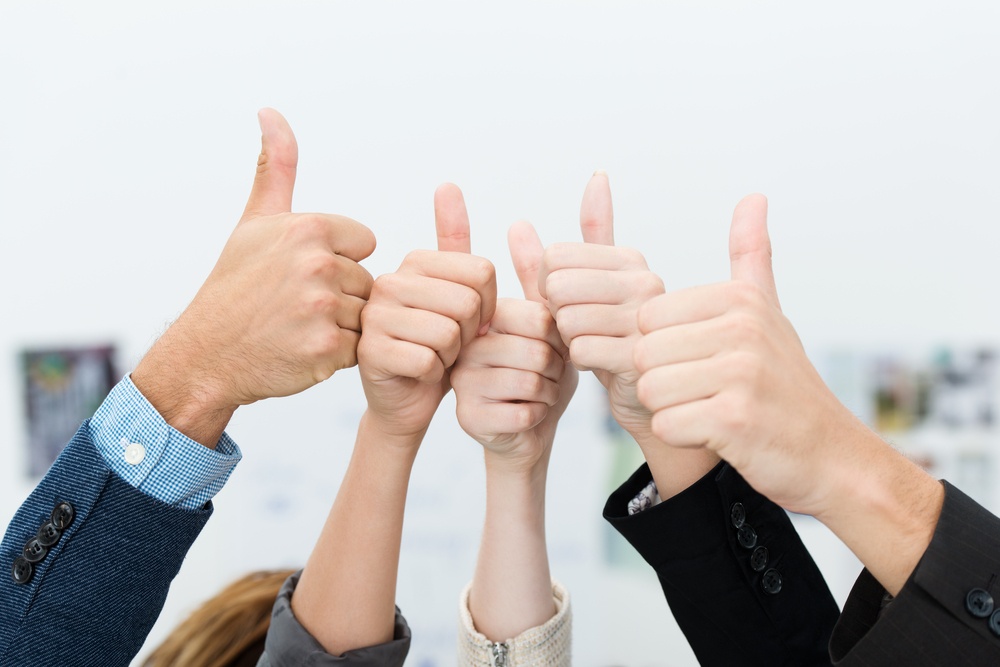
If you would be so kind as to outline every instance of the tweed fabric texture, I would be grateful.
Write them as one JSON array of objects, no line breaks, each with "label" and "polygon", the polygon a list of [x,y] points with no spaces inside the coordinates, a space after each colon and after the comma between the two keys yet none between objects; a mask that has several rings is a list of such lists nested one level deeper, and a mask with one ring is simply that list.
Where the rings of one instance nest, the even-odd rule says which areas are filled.
[{"label": "tweed fabric texture", "polygon": [[[198,509],[210,501],[226,482],[242,455],[236,443],[224,432],[214,450],[199,444],[168,425],[156,410],[135,386],[127,375],[114,388],[90,420],[91,437],[110,468],[120,477],[148,495],[169,504],[175,504],[187,509]],[[143,457],[139,463],[129,462],[126,452],[131,443],[142,445]]]},{"label": "tweed fabric texture", "polygon": [[[188,550],[213,511],[210,504],[194,512],[166,504],[135,489],[110,470],[89,437],[89,423],[85,422],[43,479],[17,511],[0,544],[0,561],[5,571],[0,574],[0,665],[7,667],[58,665],[62,667],[128,665],[143,643],[161,609],[169,587]],[[25,584],[16,584],[10,573],[13,562],[59,502],[71,502],[76,516],[42,561],[35,565],[33,577]]]},{"label": "tweed fabric texture", "polygon": [[[572,618],[568,591],[558,582],[552,581],[553,597],[556,608],[556,614],[544,624],[527,630],[507,642],[509,647],[508,662],[509,667],[569,667],[571,663],[571,642]],[[469,608],[470,583],[462,592],[460,600],[460,615],[457,662],[462,667],[491,667],[493,642],[476,630]]]}]

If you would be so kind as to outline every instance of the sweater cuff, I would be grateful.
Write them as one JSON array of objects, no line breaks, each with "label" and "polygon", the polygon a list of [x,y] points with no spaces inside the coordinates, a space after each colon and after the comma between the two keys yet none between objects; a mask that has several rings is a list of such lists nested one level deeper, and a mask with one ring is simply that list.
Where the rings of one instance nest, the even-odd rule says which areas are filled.
[{"label": "sweater cuff", "polygon": [[[571,633],[572,619],[568,592],[560,583],[552,581],[552,590],[556,611],[555,615],[542,625],[526,630],[514,638],[505,641],[507,652],[507,667],[541,666],[552,667],[569,667],[571,663]],[[469,608],[471,581],[462,592],[460,600],[460,623],[458,641],[458,664],[473,667],[493,667],[494,643],[476,629]]]}]

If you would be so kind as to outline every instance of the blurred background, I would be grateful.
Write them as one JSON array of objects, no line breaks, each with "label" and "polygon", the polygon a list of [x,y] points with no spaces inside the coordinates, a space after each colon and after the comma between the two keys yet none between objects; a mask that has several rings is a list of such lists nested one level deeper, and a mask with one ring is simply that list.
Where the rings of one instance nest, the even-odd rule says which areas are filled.
[{"label": "blurred background", "polygon": [[[27,3],[0,0],[0,520],[5,525],[44,468],[47,435],[29,427],[38,410],[87,412],[183,309],[212,267],[246,201],[260,144],[255,111],[269,105],[285,113],[300,141],[296,210],[344,213],[372,227],[380,245],[365,265],[375,275],[394,270],[409,249],[433,247],[432,192],[444,180],[461,185],[473,219],[473,250],[497,263],[502,295],[520,293],[505,247],[506,228],[517,219],[532,220],[545,242],[580,240],[576,217],[583,188],[593,169],[608,170],[615,198],[618,244],[640,247],[669,290],[728,278],[728,218],[739,197],[756,190],[768,195],[776,277],[783,307],[824,376],[851,408],[940,477],[944,475],[998,511],[995,351],[1000,344],[998,196],[1000,192],[1000,6],[992,2],[524,2],[61,2]],[[303,564],[336,492],[365,402],[353,369],[299,396],[241,408],[229,427],[245,458],[216,500],[216,513],[189,554],[144,653],[202,600],[246,570]],[[638,450],[608,426],[600,385],[586,377],[563,422],[551,464],[548,521],[552,570],[574,595],[574,665],[683,666],[697,664],[663,601],[655,575],[600,518],[605,498],[640,462]],[[397,600],[415,632],[409,665],[452,665],[458,593],[472,574],[484,504],[481,452],[454,423],[454,401],[446,399],[417,459],[408,504]],[[861,566],[825,529],[809,519],[795,518],[837,598],[842,603]]]}]

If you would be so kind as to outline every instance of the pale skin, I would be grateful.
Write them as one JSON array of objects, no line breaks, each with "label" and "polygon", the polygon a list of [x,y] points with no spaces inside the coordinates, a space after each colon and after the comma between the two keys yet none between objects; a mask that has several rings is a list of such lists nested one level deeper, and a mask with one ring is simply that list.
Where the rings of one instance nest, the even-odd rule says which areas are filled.
[{"label": "pale skin", "polygon": [[435,194],[435,213],[439,251],[414,251],[406,257],[397,272],[379,277],[372,288],[369,303],[361,315],[363,333],[358,348],[359,369],[368,405],[360,423],[354,451],[336,499],[291,601],[296,618],[327,651],[336,656],[350,650],[389,642],[393,637],[395,591],[406,494],[412,465],[427,428],[439,404],[452,385],[452,370],[460,351],[487,330],[497,308],[495,270],[489,261],[471,254],[469,222],[461,192],[451,184],[441,186]]},{"label": "pale skin", "polygon": [[639,373],[634,364],[633,349],[641,335],[637,322],[638,309],[647,301],[664,293],[663,283],[648,267],[641,253],[634,249],[615,246],[613,212],[609,182],[605,172],[596,172],[586,187],[581,207],[580,221],[583,243],[562,243],[549,246],[544,252],[538,273],[538,292],[544,297],[562,338],[569,349],[572,362],[579,370],[592,370],[608,392],[612,415],[640,446],[663,498],[675,495],[703,476],[719,460],[712,451],[666,447],[653,431],[651,425],[652,413],[640,401],[637,392]]},{"label": "pale skin", "polygon": [[344,216],[315,213],[290,213],[298,155],[296,140],[283,116],[269,108],[258,113],[263,139],[255,180],[244,213],[228,241],[216,265],[190,305],[147,353],[131,375],[133,383],[171,426],[201,444],[214,449],[236,408],[265,398],[295,394],[331,376],[335,371],[355,365],[362,309],[372,287],[372,276],[358,263],[375,250],[375,236],[364,226]]},{"label": "pale skin", "polygon": [[641,372],[637,395],[652,414],[651,432],[671,450],[697,452],[727,460],[755,489],[790,511],[813,515],[829,527],[858,557],[890,594],[897,594],[911,574],[931,540],[943,502],[943,486],[880,439],[837,400],[810,363],[792,325],[781,312],[771,266],[771,246],[766,227],[767,199],[753,194],[739,203],[734,214],[730,239],[732,281],[657,296],[639,309],[638,322],[643,336],[634,349],[635,367]]},{"label": "pale skin", "polygon": [[459,424],[484,447],[487,495],[483,534],[469,600],[470,611],[477,630],[493,642],[504,642],[549,620],[556,613],[545,536],[545,491],[548,464],[558,422],[575,390],[579,375],[566,359],[568,351],[559,334],[544,298],[538,293],[538,274],[543,248],[531,224],[515,223],[508,235],[511,256],[526,299],[501,299],[488,333],[463,349],[453,375]]}]

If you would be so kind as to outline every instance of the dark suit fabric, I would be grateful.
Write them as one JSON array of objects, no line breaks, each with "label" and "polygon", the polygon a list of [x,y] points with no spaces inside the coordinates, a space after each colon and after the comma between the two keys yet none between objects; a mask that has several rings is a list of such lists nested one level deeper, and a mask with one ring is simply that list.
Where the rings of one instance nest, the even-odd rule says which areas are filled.
[{"label": "dark suit fabric", "polygon": [[[655,570],[673,614],[702,666],[735,666],[800,667],[829,664],[827,645],[839,611],[816,565],[801,542],[785,512],[756,492],[728,465],[721,464],[683,493],[634,515],[627,515],[627,504],[652,478],[645,464],[609,498],[603,514]],[[756,543],[749,549],[741,543],[731,515],[735,503],[742,505],[744,523],[756,532]],[[750,558],[757,546],[767,548],[767,564],[760,572],[753,569]],[[774,571],[780,576],[780,591],[766,593],[764,574],[772,570],[769,589],[775,591]]]},{"label": "dark suit fabric", "polygon": [[[608,499],[604,515],[655,569],[672,611],[702,665],[836,665],[840,667],[1000,666],[1000,520],[945,481],[945,501],[933,539],[913,574],[894,601],[866,569],[861,573],[840,615],[818,571],[783,510],[755,492],[732,468],[723,463],[682,493],[637,515],[627,516],[626,505],[652,478],[644,465]],[[746,522],[757,530],[759,543],[771,551],[770,565],[782,574],[782,590],[772,596],[763,591],[760,574],[747,567],[748,551],[738,544],[730,511],[736,501],[745,506]],[[993,610],[985,617],[976,617],[965,608],[968,594],[979,588],[993,601],[978,611]]]},{"label": "dark suit fabric", "polygon": [[[930,545],[908,581],[894,600],[885,605],[886,591],[865,569],[852,591],[832,637],[830,652],[835,664],[839,666],[983,666],[1000,666],[1000,520],[945,481],[945,497],[941,515]],[[993,602],[987,608],[993,610],[984,617],[974,616],[966,607],[966,599],[975,588],[984,591]]]},{"label": "dark suit fabric", "polygon": [[[0,579],[0,665],[7,667],[49,665],[126,666],[141,647],[163,604],[169,587],[188,550],[213,511],[210,504],[198,511],[180,509],[150,498],[119,478],[109,469],[91,441],[86,421],[40,483],[17,511],[0,544],[0,557],[4,570]],[[16,583],[12,574],[13,563],[28,542],[49,519],[55,505],[70,502],[76,515],[25,583]]]}]

